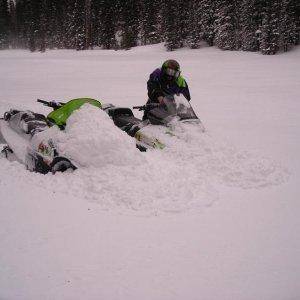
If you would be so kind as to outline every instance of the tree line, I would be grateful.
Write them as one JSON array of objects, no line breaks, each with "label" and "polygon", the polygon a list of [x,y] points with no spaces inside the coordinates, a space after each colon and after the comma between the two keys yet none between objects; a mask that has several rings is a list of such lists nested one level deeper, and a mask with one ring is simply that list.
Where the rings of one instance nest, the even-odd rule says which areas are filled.
[{"label": "tree line", "polygon": [[48,49],[72,49],[81,50],[99,47],[103,49],[129,49],[134,46],[152,44],[164,42],[166,49],[170,51],[183,47],[200,48],[203,43],[225,50],[259,51],[264,54],[275,54],[279,51],[287,51],[293,46],[299,44],[300,21],[300,0],[125,0],[0,0],[0,49],[15,48],[25,48],[34,51],[44,51]]}]

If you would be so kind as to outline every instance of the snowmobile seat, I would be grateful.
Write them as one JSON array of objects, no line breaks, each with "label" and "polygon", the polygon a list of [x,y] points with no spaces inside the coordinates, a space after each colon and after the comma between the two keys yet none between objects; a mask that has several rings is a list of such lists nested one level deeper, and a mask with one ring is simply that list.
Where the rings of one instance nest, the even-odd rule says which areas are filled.
[{"label": "snowmobile seat", "polygon": [[123,130],[127,132],[131,127],[135,125],[139,125],[142,121],[139,119],[133,116],[129,116],[121,115],[113,119],[115,125]]},{"label": "snowmobile seat", "polygon": [[112,108],[108,110],[109,115],[113,120],[116,126],[120,128],[121,128],[126,125],[135,125],[140,123],[142,121],[141,120],[135,117],[131,109],[129,108],[121,108],[115,107],[117,108]]},{"label": "snowmobile seat", "polygon": [[108,113],[109,115],[112,119],[115,125],[132,136],[134,136],[135,132],[141,127],[137,126],[140,125],[142,121],[134,116],[133,112],[130,108],[126,108],[112,107],[113,108],[109,108]]},{"label": "snowmobile seat", "polygon": [[113,107],[111,108],[109,108],[108,111],[109,116],[113,119],[117,118],[119,116],[125,116],[129,117],[130,116],[134,116],[132,110],[129,108]]}]

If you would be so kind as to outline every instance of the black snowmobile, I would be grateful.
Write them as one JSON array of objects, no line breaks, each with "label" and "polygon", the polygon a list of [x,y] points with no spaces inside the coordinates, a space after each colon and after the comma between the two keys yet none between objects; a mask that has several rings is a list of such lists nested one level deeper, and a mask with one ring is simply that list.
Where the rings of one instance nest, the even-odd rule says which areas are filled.
[{"label": "black snowmobile", "polygon": [[186,123],[193,124],[198,127],[200,131],[204,132],[204,127],[200,119],[198,118],[190,104],[184,97],[180,97],[166,96],[161,104],[155,103],[132,107],[141,111],[146,111],[147,119],[143,121],[135,117],[131,109],[129,108],[124,108],[116,107],[111,104],[103,105],[102,109],[107,112],[114,122],[115,125],[136,139],[137,148],[142,151],[153,148],[158,149],[163,149],[165,145],[164,141],[158,136],[176,136],[176,125]]}]

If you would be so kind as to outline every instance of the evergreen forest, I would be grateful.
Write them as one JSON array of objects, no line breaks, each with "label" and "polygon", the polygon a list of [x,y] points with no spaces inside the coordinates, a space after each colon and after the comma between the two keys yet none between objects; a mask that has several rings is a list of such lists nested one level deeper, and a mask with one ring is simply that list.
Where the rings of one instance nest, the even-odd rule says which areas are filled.
[{"label": "evergreen forest", "polygon": [[205,44],[226,50],[258,51],[264,54],[275,54],[281,51],[287,51],[299,43],[300,19],[300,0],[294,0],[0,0],[0,49],[17,48],[23,48],[32,51],[44,51],[48,49],[72,49],[81,50],[97,48],[106,49],[129,49],[134,46],[154,44],[163,42],[167,50],[171,51],[182,47],[199,48]]}]

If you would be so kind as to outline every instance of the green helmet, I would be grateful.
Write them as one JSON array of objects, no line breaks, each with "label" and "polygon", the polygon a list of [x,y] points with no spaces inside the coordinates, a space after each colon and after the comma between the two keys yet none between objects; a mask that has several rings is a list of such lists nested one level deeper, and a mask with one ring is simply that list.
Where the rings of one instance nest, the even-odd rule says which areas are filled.
[{"label": "green helmet", "polygon": [[180,67],[179,63],[175,60],[168,60],[164,62],[162,66],[162,72],[164,76],[168,77],[169,80],[173,80],[178,78],[180,76],[181,70],[180,72]]}]

